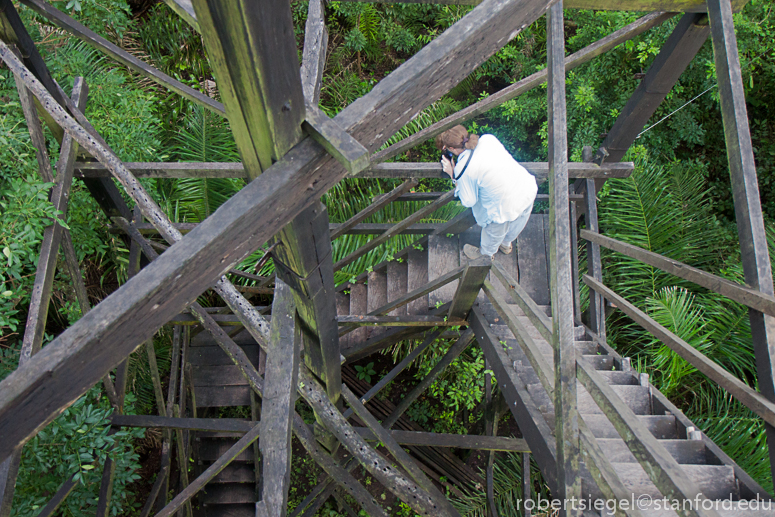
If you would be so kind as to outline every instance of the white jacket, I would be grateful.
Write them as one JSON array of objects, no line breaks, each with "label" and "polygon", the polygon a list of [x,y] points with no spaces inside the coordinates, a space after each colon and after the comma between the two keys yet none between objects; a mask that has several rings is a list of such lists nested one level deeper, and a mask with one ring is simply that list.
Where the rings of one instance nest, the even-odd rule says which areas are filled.
[{"label": "white jacket", "polygon": [[460,200],[462,205],[473,209],[473,214],[478,225],[483,227],[491,223],[503,223],[513,221],[534,203],[537,192],[537,184],[534,176],[530,173],[515,160],[495,136],[488,134],[480,136],[475,152],[467,150],[459,155],[453,174],[457,179],[473,153],[473,159],[463,175],[456,182],[455,194]]}]

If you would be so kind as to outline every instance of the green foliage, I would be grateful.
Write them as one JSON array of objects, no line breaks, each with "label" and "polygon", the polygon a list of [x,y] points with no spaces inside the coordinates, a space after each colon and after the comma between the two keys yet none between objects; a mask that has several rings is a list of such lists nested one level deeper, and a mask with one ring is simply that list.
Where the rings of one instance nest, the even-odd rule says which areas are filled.
[{"label": "green foliage", "polygon": [[373,368],[374,366],[374,362],[370,362],[364,366],[357,365],[353,366],[357,373],[357,378],[361,380],[365,380],[367,383],[371,383],[371,376],[377,373]]},{"label": "green foliage", "polygon": [[[521,453],[506,453],[498,455],[493,467],[493,486],[497,515],[504,517],[521,517],[523,514],[519,503],[526,499],[522,487],[523,474]],[[452,497],[451,501],[463,517],[486,517],[490,515],[487,508],[487,496],[485,491],[467,492],[463,498]],[[535,463],[531,461],[530,474],[532,482],[529,496],[531,501],[546,500],[550,498],[548,488],[542,478],[540,471]]]},{"label": "green foliage", "polygon": [[[11,515],[17,517],[33,517],[45,504],[62,483],[74,475],[78,484],[60,508],[59,512],[68,517],[76,517],[95,512],[102,474],[102,466],[108,457],[116,464],[116,472],[113,487],[110,515],[114,516],[127,514],[135,508],[134,497],[128,490],[128,485],[140,478],[135,472],[140,468],[138,454],[134,452],[132,441],[144,437],[143,429],[120,430],[111,434],[109,420],[113,410],[98,388],[92,388],[24,446]],[[132,412],[132,394],[127,398],[128,408]]]}]

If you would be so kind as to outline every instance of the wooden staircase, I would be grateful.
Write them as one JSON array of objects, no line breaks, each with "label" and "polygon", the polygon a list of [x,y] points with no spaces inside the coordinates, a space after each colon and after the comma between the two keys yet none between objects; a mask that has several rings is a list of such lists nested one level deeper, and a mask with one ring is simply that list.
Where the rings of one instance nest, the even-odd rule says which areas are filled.
[{"label": "wooden staircase", "polygon": [[[193,381],[197,408],[199,412],[229,407],[251,406],[250,388],[246,379],[208,332],[201,332],[191,340],[188,357],[193,369]],[[256,459],[253,446],[244,451],[222,471],[198,494],[194,512],[197,517],[254,517],[257,498],[257,477],[255,469]],[[195,474],[198,475],[219,458],[242,437],[243,433],[213,432],[197,431],[194,435]],[[259,365],[259,346],[247,332],[243,331],[233,339],[246,353],[254,365]]]},{"label": "wooden staircase", "polygon": [[[766,515],[763,510],[740,509],[740,500],[769,497],[763,489],[712,442],[681,412],[648,382],[648,376],[630,368],[629,363],[608,346],[592,340],[583,326],[577,325],[575,329],[575,346],[580,356],[602,376],[620,399],[637,415],[640,422],[673,456],[687,478],[695,482],[707,499],[718,501],[732,499],[731,509],[718,509],[719,515]],[[381,264],[338,293],[337,311],[340,316],[366,314],[467,263],[462,250],[464,244],[479,245],[479,229],[475,226],[458,235],[432,235],[401,253],[392,261]],[[475,309],[483,315],[492,334],[506,352],[494,368],[497,379],[519,385],[515,391],[522,397],[521,403],[534,409],[532,415],[540,415],[542,422],[526,422],[507,397],[510,407],[532,450],[554,450],[554,405],[527,356],[509,327],[484,294],[480,292]],[[641,466],[613,425],[583,386],[577,382],[579,413],[628,492],[636,501],[640,498],[662,499],[662,495]],[[546,314],[550,316],[548,251],[549,215],[534,215],[518,239],[517,252],[510,255],[497,254],[495,259]],[[456,280],[394,311],[390,315],[424,314],[452,300],[457,284]],[[550,344],[517,304],[507,303],[509,314],[525,328],[548,365],[553,365],[553,352]],[[389,331],[383,327],[361,328],[342,337],[340,344],[344,355],[356,344]],[[582,488],[584,496],[593,500],[602,499],[603,495],[586,466],[582,466]],[[553,460],[534,455],[547,479],[552,480],[556,467]],[[506,289],[492,271],[488,279],[497,293],[509,300]],[[678,515],[672,510],[657,510],[652,507],[642,509],[642,515]],[[523,432],[529,428],[549,429],[547,434]]]}]

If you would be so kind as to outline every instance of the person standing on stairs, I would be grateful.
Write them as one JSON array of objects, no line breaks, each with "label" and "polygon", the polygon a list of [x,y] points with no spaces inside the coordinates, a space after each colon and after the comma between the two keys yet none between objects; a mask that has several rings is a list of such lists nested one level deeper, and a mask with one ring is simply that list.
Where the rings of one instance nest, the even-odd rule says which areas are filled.
[{"label": "person standing on stairs", "polygon": [[452,180],[455,185],[455,195],[463,206],[471,208],[477,224],[482,227],[480,248],[466,244],[463,251],[472,260],[482,255],[493,257],[498,250],[509,255],[513,249],[513,243],[525,227],[532,211],[537,192],[537,184],[534,176],[517,162],[494,135],[486,134],[480,137],[469,133],[462,125],[458,125],[435,137],[436,146],[443,152],[441,163],[444,171]]}]

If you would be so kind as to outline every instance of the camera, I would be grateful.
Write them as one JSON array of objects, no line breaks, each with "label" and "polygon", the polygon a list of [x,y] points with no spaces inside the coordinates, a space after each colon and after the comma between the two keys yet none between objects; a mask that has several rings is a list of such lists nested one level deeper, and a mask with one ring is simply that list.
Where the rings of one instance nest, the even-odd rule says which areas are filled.
[{"label": "camera", "polygon": [[[450,160],[450,162],[454,163],[453,158],[454,156],[449,149],[445,149],[441,151],[442,158],[440,158],[440,162],[444,156],[445,157]],[[448,179],[449,177],[442,169],[440,173],[440,177],[443,178]]]}]

